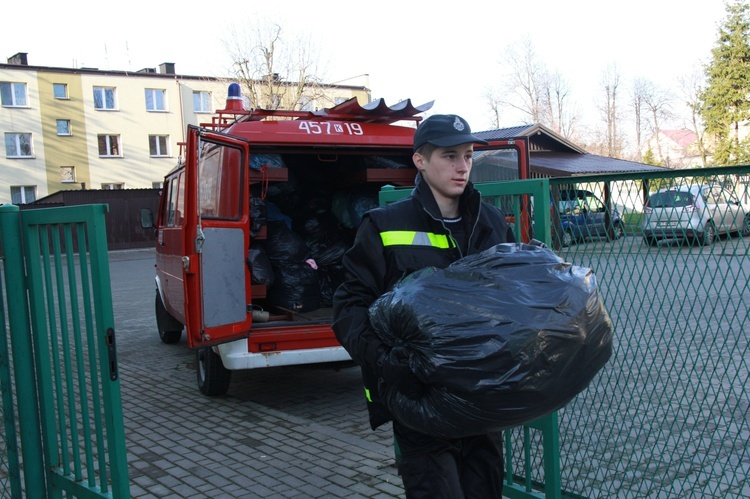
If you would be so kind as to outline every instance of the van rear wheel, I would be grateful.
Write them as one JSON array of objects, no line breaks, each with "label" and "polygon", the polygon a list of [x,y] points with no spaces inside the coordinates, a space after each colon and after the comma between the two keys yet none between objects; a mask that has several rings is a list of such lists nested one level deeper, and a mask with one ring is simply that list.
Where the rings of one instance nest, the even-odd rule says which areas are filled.
[{"label": "van rear wheel", "polygon": [[231,379],[231,371],[224,367],[220,355],[214,352],[212,347],[196,349],[196,367],[198,388],[202,394],[209,396],[215,396],[227,394]]},{"label": "van rear wheel", "polygon": [[183,327],[181,323],[169,314],[164,305],[157,289],[155,303],[155,312],[159,336],[162,342],[166,344],[174,344],[180,341]]}]

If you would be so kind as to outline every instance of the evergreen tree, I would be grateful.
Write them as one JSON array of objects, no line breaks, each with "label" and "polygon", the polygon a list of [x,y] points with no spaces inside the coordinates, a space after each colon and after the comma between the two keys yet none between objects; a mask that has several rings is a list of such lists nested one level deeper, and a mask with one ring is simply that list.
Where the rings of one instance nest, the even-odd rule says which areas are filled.
[{"label": "evergreen tree", "polygon": [[750,6],[746,1],[736,0],[733,4],[725,3],[727,17],[719,28],[719,37],[716,45],[712,50],[712,61],[706,66],[707,86],[701,96],[701,115],[705,124],[706,132],[713,135],[716,140],[714,163],[718,165],[738,164],[749,153],[742,149],[748,145],[740,141],[739,132],[741,124],[747,126],[750,119],[750,22],[748,18]]}]

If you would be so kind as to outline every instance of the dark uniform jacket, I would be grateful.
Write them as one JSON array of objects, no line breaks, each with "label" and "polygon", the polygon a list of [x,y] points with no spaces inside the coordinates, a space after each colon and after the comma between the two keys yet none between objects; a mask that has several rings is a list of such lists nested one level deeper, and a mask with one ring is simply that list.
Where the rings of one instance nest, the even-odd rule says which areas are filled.
[{"label": "dark uniform jacket", "polygon": [[370,305],[402,278],[415,271],[430,266],[442,269],[464,256],[482,251],[500,243],[516,241],[500,210],[481,200],[481,194],[469,183],[460,200],[460,214],[464,232],[465,252],[460,249],[444,223],[437,204],[428,185],[418,173],[411,196],[385,207],[371,210],[364,216],[353,245],[344,256],[343,263],[346,273],[345,281],[337,290],[334,297],[334,330],[338,340],[362,369],[372,429],[392,419],[391,415],[379,400],[374,366],[384,346],[370,326],[368,312]]}]

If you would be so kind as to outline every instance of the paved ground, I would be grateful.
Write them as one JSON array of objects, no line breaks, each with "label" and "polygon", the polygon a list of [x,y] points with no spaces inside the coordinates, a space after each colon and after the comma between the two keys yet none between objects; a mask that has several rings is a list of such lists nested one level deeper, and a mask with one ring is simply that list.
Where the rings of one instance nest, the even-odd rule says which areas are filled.
[{"label": "paved ground", "polygon": [[235,372],[229,393],[224,397],[206,398],[197,390],[194,355],[185,344],[165,345],[158,339],[154,316],[154,250],[111,251],[110,262],[118,354],[132,496],[137,498],[156,497],[266,498],[279,497],[399,497],[404,493],[393,463],[390,424],[374,432],[369,428],[358,368],[352,367],[336,371],[329,367],[306,366]]}]

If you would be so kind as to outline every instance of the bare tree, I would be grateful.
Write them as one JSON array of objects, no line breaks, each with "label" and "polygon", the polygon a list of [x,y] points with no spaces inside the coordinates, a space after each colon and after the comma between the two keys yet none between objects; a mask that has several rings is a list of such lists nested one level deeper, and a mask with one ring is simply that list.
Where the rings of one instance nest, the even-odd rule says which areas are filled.
[{"label": "bare tree", "polygon": [[665,90],[656,86],[653,82],[645,81],[642,90],[642,97],[645,108],[649,114],[649,127],[655,138],[656,143],[657,155],[665,166],[669,166],[669,157],[665,158],[662,148],[661,133],[664,124],[674,116],[671,108],[672,102],[672,96]]},{"label": "bare tree", "polygon": [[547,106],[543,101],[545,97],[544,87],[546,79],[546,69],[537,56],[531,40],[526,38],[509,50],[506,62],[510,70],[506,84],[507,97],[501,101],[502,106],[514,109],[521,112],[527,119],[528,123],[541,123],[544,118],[543,114]]},{"label": "bare tree", "polygon": [[623,142],[623,138],[619,129],[621,118],[617,105],[617,101],[620,84],[620,75],[615,63],[608,66],[603,73],[601,83],[604,94],[603,101],[599,102],[598,107],[605,125],[604,142],[604,147],[606,151],[606,155],[613,158],[618,158],[622,156]]},{"label": "bare tree", "polygon": [[502,102],[496,90],[491,88],[487,88],[484,93],[484,98],[489,107],[490,111],[492,127],[496,129],[500,128],[500,121]]},{"label": "bare tree", "polygon": [[308,109],[316,99],[323,99],[325,94],[322,90],[322,76],[319,72],[318,62],[320,58],[309,36],[300,35],[286,39],[281,25],[260,19],[253,22],[242,23],[240,27],[234,26],[229,31],[229,38],[223,41],[233,61],[231,71],[244,88],[250,106],[254,108],[275,109],[286,107],[293,109]]},{"label": "bare tree", "polygon": [[701,161],[701,165],[704,167],[708,165],[708,158],[711,153],[706,146],[705,127],[700,113],[702,104],[701,97],[704,91],[703,86],[705,79],[702,68],[695,68],[692,72],[686,76],[678,79],[682,98],[690,113],[690,125],[697,138],[696,145]]},{"label": "bare tree", "polygon": [[644,98],[643,96],[647,82],[641,78],[636,78],[634,81],[631,96],[631,102],[633,109],[633,113],[635,129],[635,138],[636,148],[635,159],[640,162],[643,158],[642,154],[643,142],[642,138],[645,126],[646,128],[644,113]]},{"label": "bare tree", "polygon": [[543,86],[545,96],[544,101],[547,107],[545,114],[547,121],[547,125],[567,139],[572,139],[575,134],[575,126],[577,122],[577,115],[570,104],[571,93],[568,83],[559,72],[547,73]]},{"label": "bare tree", "polygon": [[544,124],[567,138],[572,138],[574,134],[574,127],[577,121],[577,114],[572,110],[570,86],[559,72],[551,72],[537,55],[531,39],[525,38],[510,48],[502,64],[506,72],[506,78],[500,93],[504,98],[498,97],[498,92],[488,92],[485,97],[499,126],[499,118],[503,110],[512,110],[520,113],[524,122]]}]

